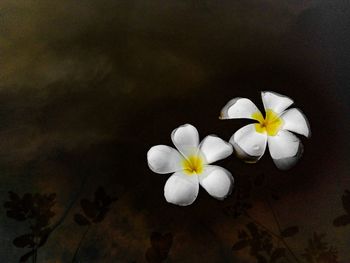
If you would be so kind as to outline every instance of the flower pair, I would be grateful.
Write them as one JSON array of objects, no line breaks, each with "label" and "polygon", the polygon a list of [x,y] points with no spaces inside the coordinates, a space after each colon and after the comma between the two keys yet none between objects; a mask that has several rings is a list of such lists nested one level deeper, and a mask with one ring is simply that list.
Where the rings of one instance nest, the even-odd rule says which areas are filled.
[{"label": "flower pair", "polygon": [[290,98],[273,92],[261,92],[262,99],[265,110],[265,118],[252,101],[245,98],[234,98],[225,105],[221,112],[220,119],[235,119],[240,118],[251,119],[256,122],[247,125],[235,132],[228,143],[214,135],[206,136],[200,144],[198,130],[193,126],[187,123],[172,131],[171,138],[177,150],[169,146],[159,145],[152,147],[147,154],[148,164],[151,170],[159,174],[174,173],[166,182],[164,189],[164,196],[168,202],[183,206],[192,204],[197,197],[200,185],[212,196],[217,199],[222,200],[231,193],[234,180],[230,172],[219,166],[211,165],[212,163],[225,158],[232,154],[233,148],[238,156],[249,162],[257,162],[262,156],[268,146],[271,156],[278,169],[287,169],[294,165],[301,156],[303,151],[303,147],[300,141],[292,132],[310,137],[310,130],[308,120],[298,108],[286,109],[294,103]]}]

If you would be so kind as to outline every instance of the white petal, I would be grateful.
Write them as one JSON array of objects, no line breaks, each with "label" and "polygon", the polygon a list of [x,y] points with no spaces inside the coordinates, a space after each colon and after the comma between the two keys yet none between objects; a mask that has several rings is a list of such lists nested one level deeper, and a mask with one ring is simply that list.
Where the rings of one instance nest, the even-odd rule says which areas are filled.
[{"label": "white petal", "polygon": [[279,114],[281,113],[291,105],[293,104],[293,100],[286,96],[273,92],[268,91],[264,91],[262,92],[261,93],[262,99],[265,110],[270,109],[274,111],[275,113]]},{"label": "white petal", "polygon": [[252,101],[246,98],[241,98],[237,97],[229,101],[224,107],[221,111],[220,118],[221,119],[243,118],[250,119],[255,119],[251,116],[255,113],[258,112],[260,113],[259,109],[256,106]]},{"label": "white petal", "polygon": [[218,166],[206,165],[204,173],[198,176],[200,184],[210,195],[217,199],[221,200],[227,197],[232,191],[233,185],[234,180],[230,172],[223,168]]},{"label": "white petal", "polygon": [[147,155],[147,159],[149,167],[152,171],[160,174],[164,174],[182,170],[181,163],[183,159],[182,155],[175,149],[171,147],[164,145],[156,145],[158,146],[154,146],[148,151]]},{"label": "white petal", "polygon": [[296,108],[292,108],[284,112],[281,116],[284,122],[283,129],[285,129],[296,133],[301,134],[307,137],[310,137],[311,133],[310,131],[310,127],[306,117],[300,110]]},{"label": "white petal", "polygon": [[189,124],[185,124],[177,128],[172,132],[171,137],[172,140],[177,149],[185,156],[187,156],[191,154],[195,154],[197,152],[199,143],[199,135],[197,130],[194,126]]},{"label": "white petal", "polygon": [[304,150],[302,143],[300,143],[299,146],[298,150],[295,156],[287,158],[277,159],[273,159],[274,162],[278,169],[279,168],[281,170],[286,170],[292,168],[297,162],[301,157],[303,153],[303,148]]},{"label": "white petal", "polygon": [[220,138],[214,135],[210,135],[206,137],[205,137],[201,143],[200,146],[200,150],[203,155],[204,155],[206,162],[207,163],[212,163],[214,162],[225,158],[232,154],[233,150],[232,145],[226,142]]},{"label": "white petal", "polygon": [[292,167],[297,161],[301,156],[303,152],[303,147],[298,138],[292,133],[286,130],[282,130],[275,136],[268,136],[268,143],[270,154],[274,161],[277,167],[284,170]]},{"label": "white petal", "polygon": [[198,176],[194,175],[188,176],[181,171],[173,174],[167,181],[164,187],[164,195],[167,202],[178,205],[182,206],[186,206],[192,204],[195,200],[198,194],[199,189]]},{"label": "white petal", "polygon": [[266,148],[267,138],[266,133],[258,133],[255,128],[255,124],[249,124],[236,131],[234,135],[230,138],[230,143],[234,146],[235,150],[239,157],[246,159],[253,162],[259,160],[264,153]]}]

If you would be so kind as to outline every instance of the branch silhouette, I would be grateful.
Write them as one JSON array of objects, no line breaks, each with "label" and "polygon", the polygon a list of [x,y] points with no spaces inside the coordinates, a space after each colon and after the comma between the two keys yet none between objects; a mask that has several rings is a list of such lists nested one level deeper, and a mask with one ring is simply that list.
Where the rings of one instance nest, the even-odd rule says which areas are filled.
[{"label": "branch silhouette", "polygon": [[112,203],[118,199],[110,197],[112,196],[107,195],[103,187],[99,187],[95,192],[93,200],[90,200],[85,198],[81,199],[80,204],[83,213],[77,213],[74,217],[74,221],[80,226],[87,227],[79,242],[73,256],[72,261],[73,263],[76,262],[81,248],[86,237],[93,224],[98,224],[102,222],[110,210]]}]

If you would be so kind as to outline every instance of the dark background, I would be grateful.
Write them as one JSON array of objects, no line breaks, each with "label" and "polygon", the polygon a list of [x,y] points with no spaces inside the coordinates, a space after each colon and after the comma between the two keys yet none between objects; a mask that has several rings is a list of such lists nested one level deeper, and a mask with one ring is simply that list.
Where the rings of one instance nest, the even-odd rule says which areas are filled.
[{"label": "dark background", "polygon": [[[327,241],[338,248],[340,263],[350,262],[350,226],[335,228],[331,222],[344,212],[341,202],[343,191],[350,188],[348,152],[350,77],[350,5],[349,1],[269,0],[201,0],[162,0],[92,1],[1,0],[0,7],[0,201],[8,200],[7,191],[12,190],[21,195],[25,193],[57,193],[54,221],[58,220],[74,197],[91,197],[99,184],[111,194],[119,197],[104,221],[92,228],[82,246],[79,256],[80,262],[144,262],[151,232],[172,233],[174,238],[167,262],[254,262],[246,252],[232,253],[231,248],[237,239],[237,231],[245,221],[228,217],[221,210],[234,203],[234,195],[222,202],[214,200],[202,188],[195,203],[188,207],[179,207],[166,203],[162,191],[168,175],[153,174],[147,167],[146,152],[152,145],[163,144],[171,145],[170,132],[184,122],[197,126],[201,138],[213,132],[226,140],[247,121],[221,121],[217,118],[221,109],[233,96],[249,97],[261,108],[260,90],[271,90],[291,97],[309,119],[312,131],[311,139],[303,139],[305,154],[294,168],[286,172],[277,170],[268,153],[255,165],[245,164],[232,156],[220,164],[230,169],[234,177],[243,176],[251,178],[261,173],[268,174],[270,185],[279,190],[282,199],[275,204],[282,226],[298,224],[300,233],[288,241],[299,256],[314,231],[327,234]],[[83,231],[73,220],[74,213],[80,210],[78,200],[63,222],[39,251],[38,262],[70,262]],[[0,262],[15,262],[27,250],[14,247],[11,241],[28,227],[7,217],[2,207],[0,219]],[[255,197],[252,214],[267,225],[274,226],[270,213],[260,198]],[[86,177],[83,191],[79,190]]]}]

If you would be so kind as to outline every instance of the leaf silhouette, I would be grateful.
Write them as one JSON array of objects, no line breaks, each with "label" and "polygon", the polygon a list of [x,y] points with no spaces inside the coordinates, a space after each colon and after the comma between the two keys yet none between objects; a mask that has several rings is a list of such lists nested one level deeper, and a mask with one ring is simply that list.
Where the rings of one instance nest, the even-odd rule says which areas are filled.
[{"label": "leaf silhouette", "polygon": [[20,199],[19,195],[11,191],[8,192],[10,200],[14,202],[18,202]]},{"label": "leaf silhouette", "polygon": [[299,230],[298,226],[291,226],[293,227],[289,227],[285,229],[281,232],[281,235],[284,237],[289,237],[293,236],[299,232]]},{"label": "leaf silhouette", "polygon": [[78,225],[82,226],[89,225],[91,224],[89,220],[84,216],[80,214],[75,214],[74,219],[74,220]]},{"label": "leaf silhouette", "polygon": [[248,240],[241,240],[237,241],[233,246],[232,249],[233,251],[237,251],[242,249],[248,246],[249,244]]},{"label": "leaf silhouette", "polygon": [[77,224],[82,226],[87,225],[91,223],[99,223],[105,219],[106,215],[110,209],[110,205],[115,201],[117,200],[117,198],[113,198],[106,194],[105,190],[101,187],[99,187],[95,192],[93,201],[89,201],[91,200],[85,198],[80,200],[81,208],[82,208],[85,215],[84,217],[82,214],[76,214],[74,219]]},{"label": "leaf silhouette", "polygon": [[[80,204],[84,214],[78,213],[74,215],[74,220],[78,225],[83,226],[91,225],[93,223],[97,224],[101,222],[106,216],[109,210],[112,203],[117,200],[117,198],[113,198],[107,195],[103,187],[98,187],[94,193],[94,197],[92,201],[86,198],[80,200]],[[72,262],[76,262],[80,249],[89,228],[87,228],[78,245],[75,251]]]},{"label": "leaf silhouette", "polygon": [[109,210],[109,208],[107,208],[103,207],[97,215],[93,221],[94,223],[98,223],[102,221],[104,220],[102,219],[104,219],[106,215]]},{"label": "leaf silhouette", "polygon": [[44,245],[47,241],[48,238],[51,233],[52,229],[51,228],[47,228],[43,230],[42,230],[40,234],[40,241],[38,245],[38,247],[40,247]]},{"label": "leaf silhouette", "polygon": [[317,262],[324,263],[338,263],[338,254],[336,249],[328,244],[327,242],[323,241],[325,234],[320,234],[314,233],[312,239],[311,237],[308,241],[308,246],[303,250],[305,251],[302,255],[306,260],[309,263],[313,263]]},{"label": "leaf silhouette", "polygon": [[52,232],[49,226],[51,218],[56,214],[51,210],[55,203],[56,195],[55,193],[49,194],[43,194],[35,193],[37,194],[26,193],[21,197],[17,194],[9,190],[9,200],[4,203],[6,210],[7,216],[18,221],[29,221],[31,233],[25,234],[15,238],[13,241],[14,246],[21,248],[25,248],[28,247],[33,249],[20,258],[20,262],[24,262],[37,253],[39,247],[43,246],[46,242],[51,232]]},{"label": "leaf silhouette", "polygon": [[30,193],[26,193],[22,198],[22,206],[25,212],[26,211],[31,212],[28,216],[29,218],[33,218],[37,211],[38,210],[34,209],[33,202],[34,204],[33,195]]},{"label": "leaf silhouette", "polygon": [[333,225],[337,227],[344,226],[350,224],[350,215],[344,215],[340,216],[335,219],[334,218]]},{"label": "leaf silhouette", "polygon": [[333,220],[333,225],[336,227],[346,226],[346,225],[350,224],[350,191],[346,189],[342,197],[342,203],[344,210],[348,213],[340,216],[339,216]]},{"label": "leaf silhouette", "polygon": [[98,211],[97,209],[97,205],[89,200],[87,199],[82,199],[81,202],[81,206],[86,216],[90,218],[94,218],[96,215]]},{"label": "leaf silhouette", "polygon": [[21,257],[19,261],[20,262],[25,262],[32,256],[33,256],[35,251],[33,250],[31,250],[31,251],[27,253],[22,256]]},{"label": "leaf silhouette", "polygon": [[94,199],[96,203],[102,203],[99,205],[103,205],[106,201],[107,203],[109,198],[108,198],[103,187],[97,187],[99,188],[95,191],[95,195],[94,198],[96,199]]},{"label": "leaf silhouette", "polygon": [[95,197],[94,201],[97,205],[97,206],[101,208],[103,207],[107,207],[111,205],[112,203],[113,202],[117,200],[119,198],[112,198],[111,196],[107,195],[103,187],[99,187],[95,192]]},{"label": "leaf silhouette", "polygon": [[285,257],[285,252],[284,248],[275,247],[275,243],[273,241],[273,236],[269,233],[263,228],[253,222],[249,222],[244,227],[249,231],[241,230],[238,231],[238,236],[240,240],[233,245],[232,250],[237,251],[244,248],[249,247],[249,254],[256,259],[256,263],[273,263],[282,257]]},{"label": "leaf silhouette", "polygon": [[21,211],[17,209],[13,210],[8,210],[7,212],[7,216],[14,219],[18,221],[25,221],[27,219],[25,214]]},{"label": "leaf silhouette", "polygon": [[17,247],[23,248],[26,247],[34,247],[35,244],[33,240],[33,235],[31,234],[26,234],[21,236],[20,236],[16,238],[13,240],[13,244]]}]

